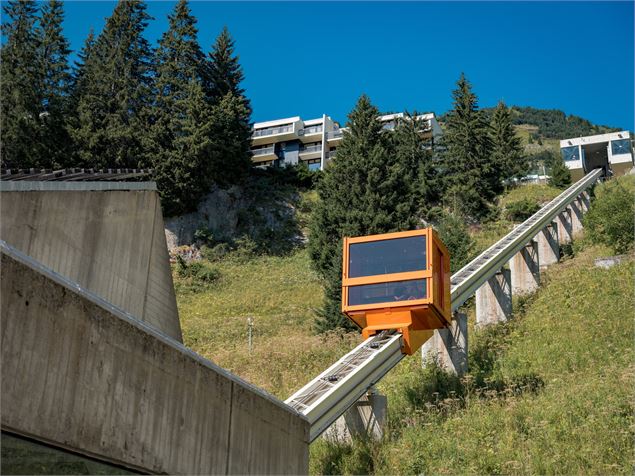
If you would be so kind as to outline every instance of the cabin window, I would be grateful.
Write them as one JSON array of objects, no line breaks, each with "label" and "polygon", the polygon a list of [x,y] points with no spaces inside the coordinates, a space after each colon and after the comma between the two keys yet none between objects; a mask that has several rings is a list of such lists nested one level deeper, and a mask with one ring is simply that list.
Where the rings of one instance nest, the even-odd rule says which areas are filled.
[{"label": "cabin window", "polygon": [[621,140],[615,140],[611,141],[612,155],[618,155],[629,154],[631,153],[629,141],[628,139],[623,139]]},{"label": "cabin window", "polygon": [[570,147],[565,147],[561,149],[561,151],[562,157],[564,161],[573,161],[580,160],[580,156],[579,147],[577,146],[572,146]]},{"label": "cabin window", "polygon": [[354,286],[348,287],[348,305],[350,306],[383,303],[404,302],[427,298],[427,286],[426,279],[410,280]]},{"label": "cabin window", "polygon": [[350,244],[349,250],[349,264],[348,277],[350,278],[425,270],[427,269],[426,248],[426,239],[424,235],[410,237]]}]

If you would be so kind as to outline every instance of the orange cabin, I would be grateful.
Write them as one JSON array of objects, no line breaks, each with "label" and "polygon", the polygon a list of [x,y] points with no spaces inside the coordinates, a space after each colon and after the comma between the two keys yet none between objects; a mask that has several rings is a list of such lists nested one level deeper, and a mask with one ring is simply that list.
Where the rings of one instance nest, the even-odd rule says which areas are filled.
[{"label": "orange cabin", "polygon": [[411,355],[421,347],[432,335],[434,329],[447,327],[451,320],[450,285],[450,266],[448,250],[431,227],[425,229],[344,239],[342,295],[342,311],[361,328],[365,339],[383,330],[396,329],[403,334],[403,353]]}]

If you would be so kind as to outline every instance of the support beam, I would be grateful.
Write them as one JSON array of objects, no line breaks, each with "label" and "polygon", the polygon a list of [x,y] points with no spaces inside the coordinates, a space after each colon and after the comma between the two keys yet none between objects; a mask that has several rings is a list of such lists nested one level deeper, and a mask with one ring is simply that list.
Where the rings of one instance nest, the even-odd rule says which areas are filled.
[{"label": "support beam", "polygon": [[476,323],[479,327],[506,321],[512,316],[512,307],[511,270],[503,268],[479,288],[476,292]]},{"label": "support beam", "polygon": [[580,203],[580,206],[583,212],[584,213],[585,213],[589,210],[590,206],[590,194],[588,191],[584,191],[579,195],[578,199]]},{"label": "support beam", "polygon": [[422,358],[424,365],[432,360],[436,360],[439,365],[449,372],[462,376],[468,369],[467,355],[468,349],[467,320],[467,316],[465,313],[455,312],[452,323],[449,328],[441,329],[435,331],[433,337],[428,340],[422,347]]},{"label": "support beam", "polygon": [[582,223],[583,210],[580,207],[580,202],[576,199],[568,207],[571,212],[571,223],[572,237],[579,235],[582,231],[583,228]]},{"label": "support beam", "polygon": [[386,419],[387,405],[387,397],[378,393],[374,387],[371,387],[367,393],[361,398],[329,427],[323,434],[324,438],[330,441],[338,443],[347,442],[351,442],[353,438],[369,438],[378,441],[382,438]]},{"label": "support beam", "polygon": [[571,243],[573,234],[572,231],[572,224],[571,211],[568,207],[557,216],[555,220],[557,224],[558,228],[558,236],[560,244],[566,244]]},{"label": "support beam", "polygon": [[511,272],[512,290],[512,294],[521,296],[533,293],[538,287],[540,283],[540,270],[538,250],[538,244],[536,240],[531,240],[527,245],[516,254],[509,262]]},{"label": "support beam", "polygon": [[541,270],[559,261],[560,253],[560,248],[558,236],[558,224],[554,221],[547,225],[541,232],[536,235],[535,239],[538,244],[538,251],[540,268]]}]

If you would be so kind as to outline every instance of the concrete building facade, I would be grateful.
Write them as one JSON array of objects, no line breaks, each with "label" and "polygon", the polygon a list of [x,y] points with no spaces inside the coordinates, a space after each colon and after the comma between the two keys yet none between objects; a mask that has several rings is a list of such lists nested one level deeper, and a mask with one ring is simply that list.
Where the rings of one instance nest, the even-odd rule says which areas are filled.
[{"label": "concrete building facade", "polygon": [[[337,148],[347,128],[343,128],[329,116],[325,114],[321,118],[303,120],[298,116],[263,122],[254,123],[252,127],[251,149],[253,156],[253,161],[256,166],[276,166],[295,165],[301,163],[306,163],[310,170],[322,170],[336,154]],[[430,140],[430,147],[441,136],[442,132],[433,112],[416,116],[425,125],[421,131],[423,137]],[[383,129],[389,131],[394,129],[398,123],[405,118],[404,113],[381,115],[378,119],[382,124]]]}]

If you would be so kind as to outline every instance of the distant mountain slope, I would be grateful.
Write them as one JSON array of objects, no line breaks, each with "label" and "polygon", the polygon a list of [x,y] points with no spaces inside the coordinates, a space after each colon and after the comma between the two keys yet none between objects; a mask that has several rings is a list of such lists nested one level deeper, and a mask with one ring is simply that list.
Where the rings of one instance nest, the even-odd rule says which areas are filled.
[{"label": "distant mountain slope", "polygon": [[[560,139],[598,134],[621,130],[622,129],[603,125],[595,125],[588,120],[574,115],[568,115],[561,110],[553,109],[540,109],[531,107],[511,106],[514,125],[531,125],[537,127],[536,136],[548,139]],[[493,112],[494,107],[481,109],[484,113],[489,115]],[[439,117],[439,121],[445,121],[447,113]]]}]

